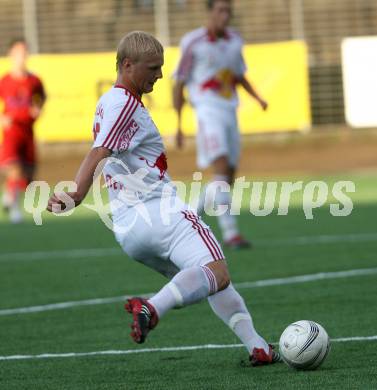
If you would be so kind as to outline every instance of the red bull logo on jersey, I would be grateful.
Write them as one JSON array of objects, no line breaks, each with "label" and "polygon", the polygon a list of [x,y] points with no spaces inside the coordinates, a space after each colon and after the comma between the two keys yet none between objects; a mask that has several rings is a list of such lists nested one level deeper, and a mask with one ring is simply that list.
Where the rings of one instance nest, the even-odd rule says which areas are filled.
[{"label": "red bull logo on jersey", "polygon": [[231,70],[227,69],[223,69],[218,71],[216,75],[202,84],[202,90],[210,89],[216,92],[224,98],[229,99],[233,97],[235,91],[236,79],[234,75]]},{"label": "red bull logo on jersey", "polygon": [[133,118],[126,127],[119,138],[118,145],[118,150],[120,151],[124,151],[128,149],[130,144],[133,137],[139,129],[139,125],[137,123]]},{"label": "red bull logo on jersey", "polygon": [[154,168],[158,168],[160,172],[159,177],[159,178],[161,181],[164,177],[168,167],[167,162],[167,158],[165,154],[166,153],[161,153],[157,158],[153,164],[143,157],[139,157],[140,160],[144,160],[149,167]]}]

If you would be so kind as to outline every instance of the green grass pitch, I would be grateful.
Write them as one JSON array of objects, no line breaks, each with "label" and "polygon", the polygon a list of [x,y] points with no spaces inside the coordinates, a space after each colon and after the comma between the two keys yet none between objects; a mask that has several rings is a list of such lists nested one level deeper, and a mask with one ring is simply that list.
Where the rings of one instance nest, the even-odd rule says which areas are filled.
[{"label": "green grass pitch", "polygon": [[[246,350],[238,348],[178,350],[177,347],[240,343],[230,330],[214,316],[206,302],[168,313],[142,346],[134,345],[129,336],[130,318],[120,301],[29,313],[2,313],[9,309],[157,291],[166,282],[163,277],[131,260],[121,253],[111,233],[93,213],[81,209],[73,217],[61,218],[44,215],[44,225],[36,227],[30,218],[20,226],[9,226],[3,217],[0,222],[0,389],[8,390],[35,389],[175,389],[377,389],[377,340],[333,342],[331,352],[321,368],[312,372],[296,372],[283,364],[258,368],[242,367],[241,360],[247,359]],[[334,272],[377,267],[377,176],[371,174],[322,178],[330,183],[342,179],[355,181],[356,191],[352,196],[355,208],[349,217],[334,217],[330,215],[328,205],[314,211],[314,220],[306,220],[297,195],[287,216],[277,216],[275,211],[268,217],[253,217],[245,209],[240,219],[242,230],[256,244],[253,250],[233,252],[225,250],[234,284],[308,274]],[[332,339],[377,336],[377,273],[368,275],[350,276],[305,282],[238,289],[252,313],[256,328],[269,342],[276,342],[287,324],[300,319],[311,319],[323,325]],[[140,353],[3,360],[6,356],[75,353],[86,353],[96,351],[153,349],[171,346],[174,351],[155,351]],[[218,234],[215,219],[206,219]],[[85,249],[95,249],[86,255]]]}]

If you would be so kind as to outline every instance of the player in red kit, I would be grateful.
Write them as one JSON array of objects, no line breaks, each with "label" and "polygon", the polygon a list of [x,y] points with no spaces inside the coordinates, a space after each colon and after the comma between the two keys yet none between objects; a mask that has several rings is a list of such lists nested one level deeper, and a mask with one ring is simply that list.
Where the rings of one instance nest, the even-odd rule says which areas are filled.
[{"label": "player in red kit", "polygon": [[9,48],[9,55],[11,62],[11,70],[0,79],[0,98],[3,102],[4,107],[3,112],[0,116],[0,124],[3,130],[2,144],[0,151],[0,166],[5,175],[5,183],[2,201],[4,209],[8,211],[11,222],[17,223],[22,221],[22,214],[19,204],[20,198],[26,187],[33,179],[36,161],[33,133],[33,125],[40,114],[46,98],[45,92],[41,80],[27,70],[26,65],[28,53],[26,42],[21,39],[12,42]]}]

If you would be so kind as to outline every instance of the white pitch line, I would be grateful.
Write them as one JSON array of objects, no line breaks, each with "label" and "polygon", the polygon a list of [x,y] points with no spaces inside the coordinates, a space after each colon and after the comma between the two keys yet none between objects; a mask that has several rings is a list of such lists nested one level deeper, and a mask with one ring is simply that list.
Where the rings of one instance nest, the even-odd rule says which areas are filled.
[{"label": "white pitch line", "polygon": [[[20,261],[47,260],[59,259],[64,260],[68,258],[72,259],[77,258],[87,258],[115,256],[122,256],[123,253],[119,247],[112,247],[110,248],[87,248],[64,250],[18,252],[6,253],[0,254],[0,262],[13,261],[19,260]],[[297,246],[316,244],[328,244],[340,242],[351,242],[355,243],[362,242],[377,241],[377,233],[354,233],[356,234],[332,235],[306,236],[301,236],[292,238],[270,239],[266,239],[254,240],[255,247]]]},{"label": "white pitch line", "polygon": [[[0,361],[11,360],[43,359],[52,358],[61,358],[80,357],[104,355],[122,355],[146,353],[157,352],[175,352],[199,350],[221,349],[240,348],[244,347],[243,344],[209,344],[205,345],[188,346],[174,347],[151,348],[122,350],[110,350],[86,352],[53,353],[47,353],[36,355],[18,355],[0,356]],[[331,339],[331,343],[338,342],[376,341],[377,339],[377,334],[372,336],[367,336],[347,337]],[[278,344],[277,342],[272,344]]]},{"label": "white pitch line", "polygon": [[65,250],[40,251],[30,252],[17,252],[2,254],[0,256],[0,262],[8,261],[23,260],[46,260],[57,259],[78,258],[87,258],[107,256],[113,256],[122,255],[122,252],[120,248],[112,247],[114,248],[88,248]]},{"label": "white pitch line", "polygon": [[90,299],[78,301],[71,301],[42,305],[9,309],[4,309],[0,310],[0,316],[4,316],[16,314],[23,314],[41,312],[54,310],[58,310],[80,306],[88,306],[93,305],[106,304],[118,302],[123,302],[127,299],[131,298],[134,296],[139,296],[147,298],[155,294],[153,293],[147,293],[143,294],[129,295],[120,296],[105,298],[100,298]]},{"label": "white pitch line", "polygon": [[360,242],[377,241],[377,233],[350,233],[352,234],[336,235],[329,235],[307,236],[301,236],[287,239],[283,238],[282,239],[260,240],[256,242],[256,245],[260,244],[268,246],[277,246],[294,245],[298,246],[302,245],[319,244],[323,244],[345,242]]},{"label": "white pitch line", "polygon": [[[377,268],[365,268],[363,269],[357,269],[334,272],[325,272],[313,274],[295,276],[283,278],[270,279],[248,282],[234,283],[234,286],[238,289],[258,288],[262,287],[284,285],[310,282],[313,281],[321,280],[373,275],[377,274]],[[0,316],[41,312],[53,310],[65,309],[73,307],[82,306],[105,304],[117,302],[123,302],[131,296],[124,296],[90,299],[78,301],[71,301],[35,306],[24,307],[5,309],[0,309]],[[154,293],[146,293],[144,294],[134,294],[133,296],[151,297]]]},{"label": "white pitch line", "polygon": [[363,269],[357,269],[341,271],[331,272],[324,272],[313,274],[301,275],[283,278],[270,279],[251,282],[246,282],[236,283],[235,285],[238,289],[247,288],[251,288],[271,286],[281,285],[302,283],[320,280],[333,279],[352,277],[361,276],[366,276],[370,275],[377,274],[377,268],[365,268]]}]

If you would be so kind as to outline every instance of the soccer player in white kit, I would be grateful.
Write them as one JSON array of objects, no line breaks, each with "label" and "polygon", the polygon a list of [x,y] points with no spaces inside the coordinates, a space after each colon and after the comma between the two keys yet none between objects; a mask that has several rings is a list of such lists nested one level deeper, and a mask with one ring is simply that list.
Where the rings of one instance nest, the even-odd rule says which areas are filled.
[{"label": "soccer player in white kit", "polygon": [[235,216],[230,213],[231,199],[230,193],[216,190],[215,182],[225,182],[232,186],[240,154],[240,136],[237,121],[236,111],[238,104],[236,86],[240,85],[259,103],[263,110],[267,110],[267,103],[258,94],[253,87],[245,77],[246,66],[242,54],[242,39],[237,33],[227,27],[231,17],[231,0],[208,0],[207,4],[208,12],[208,23],[206,27],[201,27],[186,34],[181,41],[181,58],[175,75],[176,81],[173,91],[173,99],[178,118],[177,143],[179,148],[183,145],[183,135],[181,127],[181,113],[184,102],[184,86],[188,89],[190,101],[196,112],[198,127],[196,139],[197,143],[197,164],[199,168],[204,169],[211,166],[213,171],[213,182],[202,191],[197,212],[201,214],[207,202],[211,204],[228,206],[227,211],[218,216],[219,225],[222,232],[224,244],[232,248],[250,247],[250,243],[240,234]]},{"label": "soccer player in white kit", "polygon": [[[95,140],[93,146],[82,163],[75,178],[78,190],[64,194],[54,194],[49,200],[47,210],[67,210],[67,203],[62,197],[68,195],[76,206],[80,204],[90,189],[98,165],[104,161],[103,173],[111,201],[115,237],[123,249],[131,257],[171,279],[161,290],[148,300],[136,297],[128,300],[124,308],[133,316],[131,337],[138,343],[143,343],[147,335],[171,308],[190,305],[207,298],[212,309],[237,335],[248,350],[252,366],[275,363],[280,360],[279,356],[254,329],[252,319],[243,300],[231,284],[226,262],[219,244],[211,231],[189,207],[179,200],[167,172],[167,158],[160,134],[141,100],[142,94],[151,92],[156,81],[162,77],[163,47],[153,36],[143,32],[132,32],[123,37],[118,47],[116,64],[117,70],[117,80],[114,86],[100,98],[96,108],[93,130]],[[175,202],[175,210],[167,207],[166,200]],[[146,219],[137,214],[142,209],[145,213]],[[167,211],[171,212],[167,222],[165,217]]]}]

